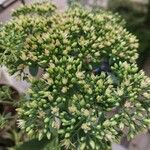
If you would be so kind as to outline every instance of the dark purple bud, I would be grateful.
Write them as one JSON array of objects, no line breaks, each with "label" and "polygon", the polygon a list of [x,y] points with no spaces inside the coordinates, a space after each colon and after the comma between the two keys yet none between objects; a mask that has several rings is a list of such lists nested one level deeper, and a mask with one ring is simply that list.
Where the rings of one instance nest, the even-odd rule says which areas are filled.
[{"label": "dark purple bud", "polygon": [[108,63],[102,63],[100,68],[101,68],[102,71],[106,72],[110,72],[110,67]]},{"label": "dark purple bud", "polygon": [[101,62],[101,65],[93,70],[94,75],[98,75],[102,72],[110,73],[111,71],[110,64],[109,63],[109,59],[105,58],[103,58]]},{"label": "dark purple bud", "polygon": [[102,70],[101,69],[100,67],[93,70],[94,75],[96,75],[100,74]]},{"label": "dark purple bud", "polygon": [[106,72],[110,72],[111,68],[110,70],[110,67],[108,59],[103,59],[102,63],[101,61],[101,66],[100,67],[102,71]]}]

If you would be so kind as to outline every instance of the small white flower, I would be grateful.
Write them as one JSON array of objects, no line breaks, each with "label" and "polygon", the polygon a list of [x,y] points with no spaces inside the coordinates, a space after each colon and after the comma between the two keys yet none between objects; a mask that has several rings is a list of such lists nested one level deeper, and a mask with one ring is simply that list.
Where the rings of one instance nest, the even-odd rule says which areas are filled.
[{"label": "small white flower", "polygon": [[59,118],[55,117],[54,121],[52,123],[52,127],[57,128],[55,129],[59,129],[61,124],[61,122]]},{"label": "small white flower", "polygon": [[23,128],[25,125],[25,121],[20,119],[16,121],[18,122],[17,123],[19,128]]},{"label": "small white flower", "polygon": [[62,82],[63,84],[67,84],[68,80],[66,78],[62,78]]},{"label": "small white flower", "polygon": [[71,107],[68,107],[69,112],[71,113],[75,113],[77,110],[78,109],[74,106],[69,106]]},{"label": "small white flower", "polygon": [[146,92],[142,94],[144,95],[143,96],[148,99],[150,98],[150,94]]},{"label": "small white flower", "polygon": [[80,79],[84,79],[85,78],[84,71],[81,72],[79,71],[76,72],[76,77]]},{"label": "small white flower", "polygon": [[61,91],[63,92],[61,93],[66,93],[68,89],[67,87],[63,87]]},{"label": "small white flower", "polygon": [[86,133],[90,130],[91,130],[90,126],[86,123],[83,123],[81,127],[84,131]]},{"label": "small white flower", "polygon": [[119,89],[118,87],[117,92],[118,96],[122,96],[124,91],[122,90],[124,89]]},{"label": "small white flower", "polygon": [[58,115],[59,111],[59,108],[57,107],[53,107],[51,113],[54,114]]}]

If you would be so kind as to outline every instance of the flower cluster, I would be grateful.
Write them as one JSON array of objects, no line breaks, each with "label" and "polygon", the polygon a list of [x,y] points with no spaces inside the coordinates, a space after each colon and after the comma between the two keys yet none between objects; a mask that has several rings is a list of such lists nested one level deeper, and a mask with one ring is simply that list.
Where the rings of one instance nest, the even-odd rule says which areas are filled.
[{"label": "flower cluster", "polygon": [[[131,63],[135,62],[138,55],[137,54],[136,50],[138,46],[137,39],[127,31],[124,27],[124,23],[118,15],[113,15],[112,13],[103,11],[92,13],[90,11],[79,8],[75,8],[74,10],[70,9],[65,13],[60,14],[56,13],[48,17],[42,16],[34,17],[34,15],[19,15],[12,20],[4,26],[0,35],[0,49],[2,49],[0,55],[1,55],[0,62],[8,67],[12,69],[17,66],[19,70],[25,66],[22,65],[37,65],[45,68],[49,66],[49,59],[53,59],[51,54],[59,55],[61,59],[63,55],[77,55],[82,52],[79,56],[79,58],[89,61],[94,65],[98,65],[100,60],[105,57],[109,57],[114,60],[118,61],[119,60],[123,61],[126,60]],[[33,4],[31,6],[36,8]],[[44,5],[40,5],[41,8]],[[101,51],[97,51],[98,48]]]},{"label": "flower cluster", "polygon": [[34,15],[42,15],[47,16],[48,14],[48,16],[52,14],[56,9],[56,6],[52,4],[49,4],[45,2],[44,3],[43,2],[41,6],[41,3],[35,3],[33,6],[32,4],[23,6],[18,9],[15,11],[14,12],[12,15],[18,17],[16,16],[23,15],[29,15],[27,14]]},{"label": "flower cluster", "polygon": [[[78,6],[70,9],[63,13],[55,13],[48,17],[41,16],[34,18],[29,15],[20,15],[5,26],[3,32],[4,36],[1,38],[3,43],[2,47],[4,50],[12,48],[9,44],[4,42],[6,39],[14,42],[10,43],[20,45],[19,50],[19,54],[16,53],[17,59],[15,63],[19,66],[16,70],[22,65],[26,66],[35,65],[40,66],[45,72],[42,78],[38,80],[32,79],[32,86],[28,92],[29,96],[26,96],[17,110],[19,115],[18,123],[21,128],[28,133],[29,136],[41,139],[46,136],[49,139],[57,136],[58,148],[88,150],[109,149],[111,141],[118,141],[123,134],[127,134],[130,139],[136,134],[149,126],[150,79],[144,75],[144,71],[139,71],[136,65],[138,41],[134,36],[125,29],[124,23],[118,15],[100,10],[96,12],[89,11]],[[16,32],[16,36],[19,40],[16,39],[8,34],[9,27],[11,27],[11,32]],[[18,52],[18,48],[13,46],[14,52]]]},{"label": "flower cluster", "polygon": [[[52,25],[51,17],[53,10],[56,7],[53,5],[45,3],[41,4],[37,4],[29,6],[25,6],[14,12],[14,18],[5,25],[2,26],[0,30],[0,63],[7,66],[13,73],[17,70],[16,69],[21,72],[26,66],[31,65],[31,63],[27,61],[27,57],[32,58],[31,59],[33,63],[37,59],[34,55],[34,53],[36,53],[40,55],[39,52],[41,51],[39,46],[36,45],[33,41],[37,41],[40,42],[41,38],[41,34],[47,33],[47,31]],[[39,17],[35,17],[29,10],[36,12],[42,11],[43,14],[37,16]],[[27,50],[31,51],[28,49],[37,50],[32,53],[28,53],[28,55],[26,56],[22,53]],[[49,17],[46,14],[47,12],[51,14]],[[31,42],[31,38],[32,42]]]},{"label": "flower cluster", "polygon": [[[69,147],[70,150],[77,146],[81,149],[106,149],[108,148],[106,143],[119,140],[123,134],[128,134],[128,138],[132,138],[136,134],[149,126],[149,105],[150,91],[148,90],[150,87],[150,82],[149,78],[145,77],[142,71],[138,72],[137,66],[127,64],[126,62],[122,63],[112,65],[112,72],[108,75],[103,72],[99,75],[96,76],[91,73],[76,70],[76,73],[72,72],[74,69],[69,70],[69,74],[67,74],[67,70],[62,69],[62,73],[60,67],[48,68],[47,72],[40,81],[34,81],[32,89],[29,90],[30,96],[30,100],[26,102],[23,101],[20,108],[18,109],[20,117],[23,122],[22,128],[27,131],[29,135],[34,135],[40,139],[44,136],[51,137],[51,135],[58,133],[61,146]],[[71,142],[66,145],[66,140]],[[67,67],[69,62],[66,62],[66,69]]]}]

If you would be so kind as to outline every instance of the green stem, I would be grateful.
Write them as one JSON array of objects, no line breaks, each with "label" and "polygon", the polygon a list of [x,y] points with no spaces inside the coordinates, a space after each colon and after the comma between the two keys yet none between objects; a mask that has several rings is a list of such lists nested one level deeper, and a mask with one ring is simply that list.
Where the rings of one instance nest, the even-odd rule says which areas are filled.
[{"label": "green stem", "polygon": [[4,104],[13,105],[15,103],[8,101],[0,101],[0,104]]}]

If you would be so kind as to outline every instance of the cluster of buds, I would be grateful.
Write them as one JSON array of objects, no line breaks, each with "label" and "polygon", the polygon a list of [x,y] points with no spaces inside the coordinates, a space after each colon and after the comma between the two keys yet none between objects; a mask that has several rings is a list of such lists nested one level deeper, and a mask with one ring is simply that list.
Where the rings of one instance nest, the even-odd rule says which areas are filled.
[{"label": "cluster of buds", "polygon": [[[145,76],[143,71],[139,71],[135,63],[138,56],[137,52],[138,44],[138,40],[124,28],[124,21],[121,21],[119,16],[102,10],[95,12],[78,7],[74,7],[61,14],[56,13],[46,18],[42,16],[35,18],[31,16],[22,15],[8,23],[4,29],[3,34],[7,32],[9,25],[13,33],[17,29],[22,31],[19,38],[23,40],[18,40],[20,47],[21,56],[17,58],[16,64],[20,63],[28,66],[34,64],[38,65],[46,71],[40,80],[32,79],[32,86],[28,92],[29,96],[22,101],[18,109],[19,119],[18,123],[21,128],[27,132],[29,136],[41,139],[46,136],[49,140],[52,136],[57,136],[61,148],[71,149],[90,150],[109,149],[111,141],[118,141],[121,136],[125,133],[131,138],[140,131],[147,128],[149,124],[149,106],[148,108],[150,93],[150,79]],[[5,34],[6,40],[9,35]],[[28,19],[33,21],[29,23]],[[10,46],[6,44],[7,49]],[[17,51],[18,49],[13,50]]]},{"label": "cluster of buds", "polygon": [[[131,65],[125,62],[119,62],[119,64],[115,64],[111,67],[114,74],[110,74],[102,73],[96,76],[94,74],[86,72],[80,72],[72,73],[73,69],[71,69],[67,75],[65,71],[61,73],[58,67],[49,68],[43,77],[40,81],[34,81],[32,89],[29,90],[30,97],[30,101],[22,103],[21,107],[18,110],[21,120],[25,122],[21,127],[26,130],[30,128],[27,132],[32,134],[40,139],[45,135],[49,139],[49,134],[53,134],[52,129],[59,134],[60,140],[64,146],[64,140],[70,140],[70,149],[73,145],[85,149],[100,149],[104,147],[106,149],[108,145],[104,145],[101,141],[110,142],[119,140],[122,134],[128,134],[128,138],[132,138],[139,132],[149,126],[149,116],[150,110],[149,110],[150,82],[149,78],[146,77],[142,71],[138,72],[138,68],[135,64]],[[118,80],[117,84],[114,80],[114,75]],[[68,62],[66,62],[66,67],[67,69]]]},{"label": "cluster of buds", "polygon": [[[19,15],[9,22],[4,26],[0,34],[0,47],[2,50],[0,62],[8,67],[12,69],[20,64],[30,65],[35,64],[45,69],[49,66],[49,60],[54,59],[55,61],[59,60],[63,56],[73,56],[85,61],[86,62],[85,66],[87,70],[88,69],[93,67],[97,68],[102,58],[108,57],[114,61],[127,61],[130,63],[134,63],[138,56],[137,52],[138,44],[138,40],[124,28],[124,21],[121,21],[121,17],[116,14],[114,15],[109,12],[101,11],[93,13],[90,11],[79,8],[70,9],[64,13],[61,14],[57,13],[53,13],[49,16],[44,15],[40,15],[36,17],[29,12],[24,10],[28,15],[23,15],[25,14]],[[24,6],[28,8],[32,7],[37,8],[37,7],[42,9],[45,5],[50,7],[54,6],[46,3],[38,5]],[[54,56],[52,55],[58,55],[61,57],[56,59],[55,60]]]},{"label": "cluster of buds", "polygon": [[[37,55],[41,55],[41,49],[38,44],[42,41],[41,34],[46,38],[46,34],[51,27],[52,25],[51,16],[53,11],[54,12],[55,5],[45,3],[41,4],[39,4],[41,3],[33,5],[25,6],[16,11],[16,14],[14,11],[14,18],[7,23],[1,27],[0,38],[0,63],[8,67],[12,73],[16,72],[17,71],[22,71],[21,66],[25,65],[24,66],[24,68],[28,66],[29,66],[37,61]],[[39,15],[36,17],[31,13],[35,12],[36,15],[36,13],[40,11],[38,10],[42,11],[43,14]],[[51,14],[51,15],[47,16],[46,14],[47,12]],[[30,11],[32,10],[33,12]],[[45,11],[45,16],[44,14]]]},{"label": "cluster of buds", "polygon": [[56,6],[52,4],[49,4],[45,2],[43,2],[41,6],[41,3],[35,3],[33,6],[32,4],[23,6],[18,9],[17,10],[13,12],[12,16],[18,17],[20,15],[30,15],[28,14],[33,15],[41,15],[48,16],[52,14],[56,9]]}]

